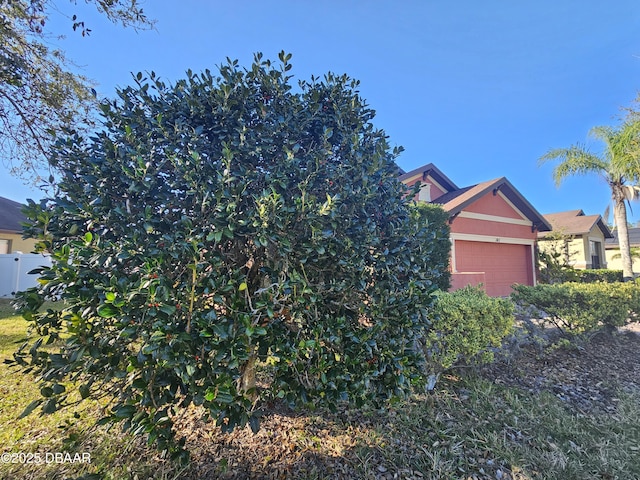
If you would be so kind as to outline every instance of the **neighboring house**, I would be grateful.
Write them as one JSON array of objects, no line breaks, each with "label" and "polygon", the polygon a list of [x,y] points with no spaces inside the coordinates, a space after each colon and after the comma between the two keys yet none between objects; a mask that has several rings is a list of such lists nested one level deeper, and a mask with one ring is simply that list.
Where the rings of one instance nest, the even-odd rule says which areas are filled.
[{"label": "neighboring house", "polygon": [[596,269],[607,268],[608,261],[605,255],[605,240],[614,237],[600,215],[587,215],[581,210],[572,210],[559,213],[545,214],[544,218],[552,225],[552,232],[539,232],[538,237],[538,246],[542,252],[564,252],[566,263],[578,269]]},{"label": "neighboring house", "polygon": [[18,252],[29,253],[33,251],[35,247],[35,240],[29,239],[26,240],[22,238],[22,222],[28,221],[21,211],[23,205],[19,203],[0,196],[0,254],[5,254]]},{"label": "neighboring house", "polygon": [[[617,235],[617,230],[614,230],[611,238],[606,239],[605,244],[605,252],[607,264],[607,268],[614,270],[622,270],[622,261],[620,257],[620,250]],[[632,268],[634,273],[640,272],[640,228],[628,228],[629,237],[629,241],[631,249],[633,263]]]},{"label": "neighboring house", "polygon": [[431,163],[421,167],[400,175],[399,180],[410,186],[420,181],[421,187],[416,200],[440,204],[449,214],[452,249],[451,253],[452,291],[465,286],[482,284],[488,294],[494,296],[508,296],[511,292],[511,286],[516,283],[535,286],[535,245],[538,232],[550,231],[551,227],[537,211],[505,177],[462,188],[457,186]]}]

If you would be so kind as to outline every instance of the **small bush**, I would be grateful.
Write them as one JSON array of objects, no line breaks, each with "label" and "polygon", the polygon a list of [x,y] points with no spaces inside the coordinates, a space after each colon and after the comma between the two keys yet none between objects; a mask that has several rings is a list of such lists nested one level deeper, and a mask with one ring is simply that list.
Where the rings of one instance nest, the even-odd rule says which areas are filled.
[{"label": "small bush", "polygon": [[537,258],[539,271],[538,277],[539,283],[550,284],[562,283],[572,281],[576,281],[578,277],[577,270],[570,265],[564,262],[562,258],[557,254],[542,251],[538,250]]},{"label": "small bush", "polygon": [[461,362],[468,363],[476,361],[487,362],[493,359],[492,347],[500,346],[504,337],[512,331],[514,324],[514,304],[506,299],[489,297],[481,288],[469,286],[453,292],[439,292],[433,308],[433,324],[427,340],[427,355],[435,371],[441,371]]},{"label": "small bush", "polygon": [[623,281],[623,274],[622,270],[594,269],[588,269],[584,270],[575,270],[575,274],[578,282],[585,283],[592,283],[599,282],[614,283]]},{"label": "small bush", "polygon": [[578,334],[595,330],[603,326],[612,327],[619,327],[636,318],[640,311],[640,287],[633,282],[599,283],[571,283],[548,285],[540,284],[534,287],[521,285],[514,286],[513,301],[521,307],[536,309],[541,318],[545,318],[566,334]]}]

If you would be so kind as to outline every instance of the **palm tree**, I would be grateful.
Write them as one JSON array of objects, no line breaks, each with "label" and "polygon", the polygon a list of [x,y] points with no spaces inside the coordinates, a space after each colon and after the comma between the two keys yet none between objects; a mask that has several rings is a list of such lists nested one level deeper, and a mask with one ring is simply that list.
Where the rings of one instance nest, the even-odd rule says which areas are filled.
[{"label": "palm tree", "polygon": [[553,177],[558,187],[567,176],[595,173],[605,180],[610,188],[614,207],[613,212],[614,220],[618,230],[618,237],[623,266],[623,276],[625,280],[633,279],[632,263],[627,226],[627,211],[626,204],[639,196],[640,188],[637,184],[640,179],[640,121],[627,121],[618,128],[600,126],[592,128],[589,133],[592,138],[602,141],[605,147],[603,153],[599,154],[591,153],[585,146],[575,145],[570,147],[550,150],[539,159],[539,164],[556,160],[561,160],[553,169]]}]

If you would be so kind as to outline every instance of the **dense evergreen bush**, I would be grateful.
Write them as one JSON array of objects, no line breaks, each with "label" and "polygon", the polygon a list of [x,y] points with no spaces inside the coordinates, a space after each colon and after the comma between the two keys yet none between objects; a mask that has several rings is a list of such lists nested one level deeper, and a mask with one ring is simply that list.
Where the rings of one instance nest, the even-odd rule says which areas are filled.
[{"label": "dense evergreen bush", "polygon": [[536,249],[536,257],[538,269],[538,281],[541,283],[551,284],[568,282],[577,280],[577,276],[576,269],[571,266],[571,259],[575,256],[576,252],[570,251],[569,246],[572,237],[561,232],[555,231],[553,232],[548,232],[543,239],[539,239]]},{"label": "dense evergreen bush", "polygon": [[[39,338],[15,357],[18,363],[41,374],[43,398],[28,407],[49,413],[68,404],[67,380],[74,379],[82,397],[107,397],[110,401],[106,422],[124,422],[124,427],[182,455],[174,443],[173,420],[177,410],[193,404],[203,406],[210,417],[226,431],[248,423],[256,431],[264,403],[282,400],[293,406],[314,403],[334,407],[339,402],[380,401],[408,393],[423,370],[424,357],[418,342],[424,337],[435,284],[443,281],[442,228],[430,231],[430,208],[411,208],[412,194],[397,180],[396,151],[390,150],[385,133],[372,126],[373,112],[360,97],[356,80],[332,74],[291,85],[289,56],[282,53],[278,67],[258,56],[248,70],[231,61],[220,68],[218,77],[207,71],[167,86],[152,73],[149,80],[138,74],[135,85],[119,91],[117,100],[103,104],[104,129],[88,140],[73,135],[61,141],[52,162],[63,173],[56,198],[29,204],[30,234],[41,238],[40,248],[50,251],[56,263],[42,272],[40,287],[24,293],[20,301],[25,317],[32,321]],[[63,309],[39,311],[43,301],[52,295],[63,299]],[[43,346],[62,341],[62,347]]]},{"label": "dense evergreen bush", "polygon": [[426,348],[431,368],[437,372],[449,368],[458,363],[481,362],[490,361],[493,357],[492,347],[500,346],[504,338],[512,331],[514,324],[514,305],[509,299],[489,297],[481,288],[469,286],[452,292],[438,292],[436,301],[433,308],[433,322],[426,341]]}]

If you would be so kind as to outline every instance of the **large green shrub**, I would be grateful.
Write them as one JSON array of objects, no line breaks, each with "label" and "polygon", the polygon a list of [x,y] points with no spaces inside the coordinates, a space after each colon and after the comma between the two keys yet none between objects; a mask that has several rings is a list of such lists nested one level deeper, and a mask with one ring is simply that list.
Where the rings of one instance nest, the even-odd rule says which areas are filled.
[{"label": "large green shrub", "polygon": [[570,334],[577,334],[594,330],[603,326],[618,327],[637,317],[640,312],[640,287],[633,282],[603,283],[569,283],[549,285],[540,284],[534,287],[521,285],[514,286],[514,292],[511,297],[517,304],[526,309],[534,308],[534,314],[548,320],[564,332]]},{"label": "large green shrub", "polygon": [[[422,219],[423,209],[411,209],[407,190],[397,179],[397,170],[384,133],[371,125],[374,113],[359,96],[356,81],[332,74],[292,87],[288,57],[282,54],[280,68],[258,57],[246,71],[233,61],[219,68],[219,77],[205,71],[168,86],[154,75],[118,92],[118,100],[103,104],[104,129],[88,140],[73,135],[60,142],[52,163],[62,171],[58,197],[29,205],[32,235],[41,235],[41,247],[51,252],[56,264],[42,272],[41,286],[22,295],[22,309],[40,336],[31,349],[15,356],[19,362],[42,375],[42,411],[53,411],[67,404],[65,381],[75,379],[82,397],[104,396],[112,400],[106,421],[123,422],[125,428],[158,440],[160,448],[174,448],[173,418],[177,409],[193,404],[204,406],[210,417],[226,431],[248,423],[255,430],[265,402],[281,399],[293,406],[312,402],[332,406],[345,399],[360,404],[408,393],[425,359],[418,345],[426,327],[435,283],[441,280],[442,259],[432,260],[437,236]],[[38,311],[45,297],[59,296],[65,304],[61,310]],[[62,348],[40,347],[54,340],[62,341]]]},{"label": "large green shrub", "polygon": [[492,347],[500,346],[504,338],[512,331],[514,324],[514,305],[509,299],[495,298],[490,297],[479,287],[468,286],[453,292],[438,292],[433,311],[433,323],[425,341],[431,368],[441,371],[461,362],[490,361],[493,357]]}]

